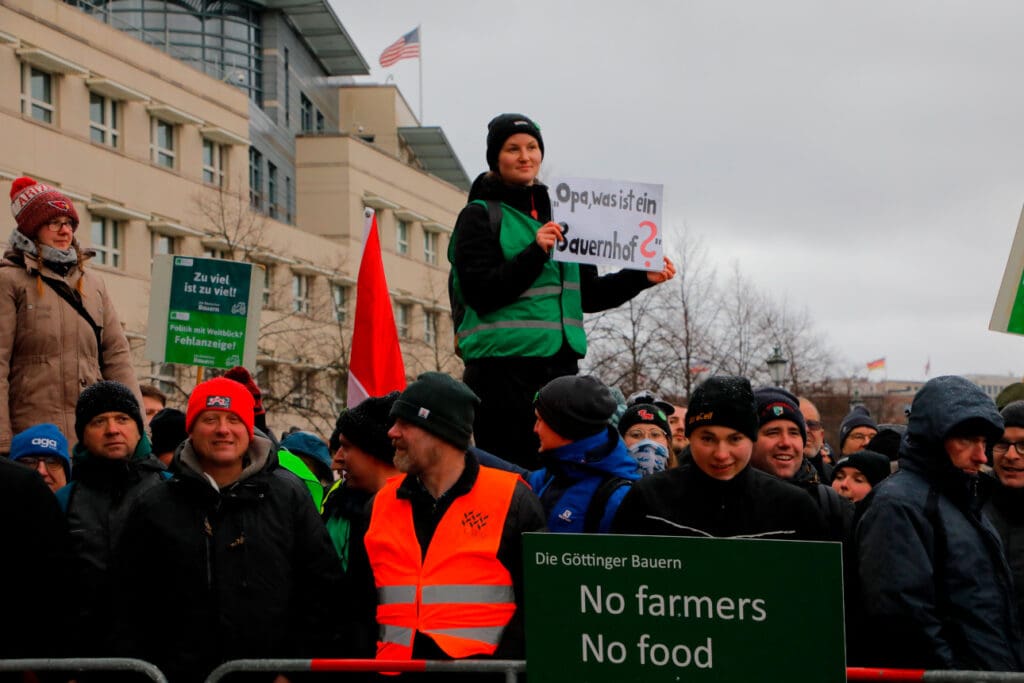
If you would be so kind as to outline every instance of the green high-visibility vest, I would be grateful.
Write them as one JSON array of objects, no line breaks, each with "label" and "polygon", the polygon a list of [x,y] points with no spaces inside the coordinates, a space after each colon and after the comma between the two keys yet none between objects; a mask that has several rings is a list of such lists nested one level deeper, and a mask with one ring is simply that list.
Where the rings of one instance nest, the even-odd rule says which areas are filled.
[{"label": "green high-visibility vest", "polygon": [[[464,360],[492,357],[526,356],[531,357],[547,357],[558,353],[565,338],[573,350],[582,356],[586,355],[586,339],[584,330],[578,264],[557,262],[550,258],[538,277],[515,302],[487,314],[480,314],[465,302],[457,272],[453,277],[454,291],[458,301],[465,307],[465,313],[456,333],[457,347]],[[499,239],[505,260],[511,260],[534,241],[542,223],[503,203]],[[477,200],[473,202],[487,207],[485,201]],[[454,252],[451,248],[449,254],[450,261]]]}]

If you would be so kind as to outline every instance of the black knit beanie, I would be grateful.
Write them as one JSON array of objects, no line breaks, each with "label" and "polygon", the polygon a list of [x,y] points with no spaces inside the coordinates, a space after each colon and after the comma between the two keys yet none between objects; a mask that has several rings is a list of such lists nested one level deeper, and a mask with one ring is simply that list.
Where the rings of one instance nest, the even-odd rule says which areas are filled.
[{"label": "black knit beanie", "polygon": [[532,120],[521,114],[507,113],[496,116],[489,122],[488,127],[486,157],[489,168],[493,171],[498,171],[498,159],[499,153],[505,141],[510,137],[519,133],[525,133],[534,137],[537,141],[543,158],[544,150],[544,144],[540,129]]},{"label": "black knit beanie", "polygon": [[186,415],[182,411],[172,408],[164,408],[156,413],[150,421],[150,429],[152,436],[152,453],[159,454],[174,451],[180,443],[189,438],[185,427]]},{"label": "black knit beanie", "polygon": [[341,413],[337,420],[335,430],[331,438],[330,444],[332,453],[340,447],[339,437],[343,435],[347,440],[369,455],[388,464],[393,463],[394,453],[394,446],[387,433],[393,423],[393,419],[390,415],[393,405],[400,395],[397,390],[382,397],[369,397],[356,406]]},{"label": "black knit beanie", "polygon": [[76,417],[75,428],[78,441],[82,441],[84,429],[88,422],[98,415],[108,412],[119,412],[129,415],[136,423],[139,429],[139,434],[143,435],[145,431],[139,403],[134,393],[126,386],[118,382],[105,380],[91,385],[82,391],[77,402],[75,412]]},{"label": "black knit beanie", "polygon": [[667,438],[671,439],[671,429],[664,411],[656,405],[647,403],[637,403],[630,406],[620,418],[618,424],[619,434],[624,436],[627,431],[636,424],[651,424],[657,426],[665,432]]},{"label": "black knit beanie", "polygon": [[477,406],[481,401],[469,387],[446,374],[437,372],[427,372],[422,374],[400,394],[390,411],[390,416],[400,418],[429,432],[462,449],[468,448]]},{"label": "black knit beanie", "polygon": [[607,386],[592,376],[582,376],[570,375],[556,378],[540,389],[534,404],[536,411],[547,425],[561,437],[575,441],[594,435],[606,429],[618,405]]},{"label": "black knit beanie", "polygon": [[696,428],[704,426],[721,426],[733,429],[745,435],[753,441],[757,440],[758,424],[754,396],[749,380],[739,376],[718,375],[708,378],[695,390],[690,399],[686,416],[685,434],[688,438]]},{"label": "black knit beanie", "polygon": [[869,450],[861,450],[841,458],[833,467],[833,481],[837,472],[844,467],[851,467],[857,469],[865,476],[873,488],[891,473],[890,460],[886,455]]},{"label": "black knit beanie", "polygon": [[878,427],[877,424],[870,415],[870,411],[864,405],[855,405],[842,421],[839,430],[839,451],[842,452],[843,445],[850,432],[857,427],[864,426],[869,427],[877,431]]},{"label": "black knit beanie", "polygon": [[870,450],[884,455],[892,461],[898,460],[899,455],[899,449],[902,438],[906,430],[906,425],[894,424],[879,424],[877,433],[868,443],[865,450]]},{"label": "black knit beanie", "polygon": [[787,420],[796,424],[800,431],[802,440],[806,444],[806,422],[799,408],[799,401],[795,395],[779,387],[762,387],[754,392],[756,403],[759,426],[763,426],[769,422],[776,420]]},{"label": "black knit beanie", "polygon": [[1000,411],[1005,423],[1005,428],[1013,427],[1024,428],[1024,400],[1017,400],[1009,403]]}]

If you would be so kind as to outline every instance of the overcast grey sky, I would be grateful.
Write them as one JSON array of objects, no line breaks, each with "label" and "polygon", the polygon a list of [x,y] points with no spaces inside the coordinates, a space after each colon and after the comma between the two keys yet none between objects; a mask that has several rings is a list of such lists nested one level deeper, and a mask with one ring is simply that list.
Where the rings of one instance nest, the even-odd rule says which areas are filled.
[{"label": "overcast grey sky", "polygon": [[1024,2],[752,0],[606,3],[522,0],[513,4],[460,0],[355,2],[332,0],[336,13],[372,68],[371,83],[392,76],[415,111],[419,102],[419,63],[410,59],[383,70],[376,60],[385,46],[420,23],[422,32],[424,125],[441,125],[471,178],[484,169],[486,122],[497,113],[518,110],[542,125],[546,149],[544,174],[608,178],[664,184],[665,225],[703,236],[721,273],[736,259],[751,281],[799,309],[806,306],[840,358],[839,372],[865,374],[864,363],[884,355],[889,379],[921,379],[929,357],[932,375],[979,372],[1003,374],[1024,372],[1024,339],[986,329],[1024,199]]}]

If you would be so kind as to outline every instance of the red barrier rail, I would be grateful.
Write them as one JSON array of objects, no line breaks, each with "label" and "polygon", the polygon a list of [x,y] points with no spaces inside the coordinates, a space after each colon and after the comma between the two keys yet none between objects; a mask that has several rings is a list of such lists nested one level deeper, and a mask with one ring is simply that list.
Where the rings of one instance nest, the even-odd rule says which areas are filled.
[{"label": "red barrier rail", "polygon": [[847,670],[847,681],[920,681],[924,680],[925,670],[894,669],[878,668],[850,667]]}]

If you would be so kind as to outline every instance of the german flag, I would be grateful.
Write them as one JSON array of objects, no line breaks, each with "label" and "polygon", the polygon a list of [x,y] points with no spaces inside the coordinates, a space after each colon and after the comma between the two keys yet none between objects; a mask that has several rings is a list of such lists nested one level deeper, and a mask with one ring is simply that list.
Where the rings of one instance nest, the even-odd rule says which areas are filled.
[{"label": "german flag", "polygon": [[865,363],[868,371],[885,369],[886,365],[886,361],[885,357],[884,357]]}]

